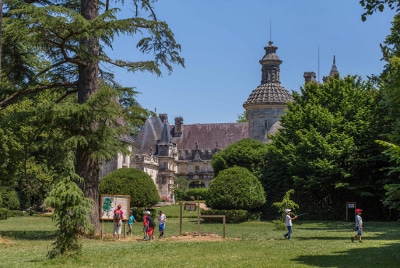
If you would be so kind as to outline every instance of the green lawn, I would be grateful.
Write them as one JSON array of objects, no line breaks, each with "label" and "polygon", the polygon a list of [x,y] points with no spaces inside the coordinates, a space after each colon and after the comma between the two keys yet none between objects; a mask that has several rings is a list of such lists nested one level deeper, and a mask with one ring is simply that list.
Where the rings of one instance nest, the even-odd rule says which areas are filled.
[{"label": "green lawn", "polygon": [[[134,226],[134,236],[125,238],[120,242],[112,241],[112,223],[104,223],[105,233],[103,239],[82,239],[83,255],[78,258],[61,258],[53,260],[46,259],[46,255],[54,239],[54,224],[49,217],[34,216],[32,217],[15,217],[0,221],[0,267],[123,267],[185,267],[387,267],[399,267],[400,259],[400,222],[365,222],[364,243],[352,243],[350,239],[353,224],[345,222],[320,222],[294,221],[293,240],[289,241],[283,238],[284,230],[276,230],[272,223],[256,221],[239,224],[230,224],[226,226],[226,239],[217,239],[213,241],[204,241],[195,236],[190,242],[180,239],[180,218],[168,218],[165,240],[142,241],[141,223]],[[192,218],[183,218],[182,233],[197,231],[197,220]],[[222,237],[222,224],[201,224],[200,228],[201,232],[212,232]]]}]

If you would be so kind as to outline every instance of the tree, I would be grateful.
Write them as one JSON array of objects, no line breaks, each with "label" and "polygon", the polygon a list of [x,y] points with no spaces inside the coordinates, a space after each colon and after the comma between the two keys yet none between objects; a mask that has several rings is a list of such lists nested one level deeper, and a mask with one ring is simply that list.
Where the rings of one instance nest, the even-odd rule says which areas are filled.
[{"label": "tree", "polygon": [[99,194],[122,195],[130,195],[130,206],[133,207],[145,208],[149,208],[158,203],[159,197],[157,189],[152,179],[149,175],[142,171],[138,169],[134,168],[122,168],[111,172],[101,180],[99,187]]},{"label": "tree", "polygon": [[[349,200],[357,200],[357,204],[369,203],[369,210],[376,212],[376,218],[382,217],[381,200],[383,196],[383,186],[386,181],[382,168],[387,165],[387,158],[381,155],[381,148],[374,142],[388,126],[384,120],[386,111],[381,105],[381,96],[377,90],[373,88],[371,83],[365,82],[359,78],[349,76],[342,79],[336,77],[323,84],[309,83],[302,88],[301,93],[293,93],[294,102],[288,106],[288,111],[281,121],[283,127],[273,138],[271,151],[277,155],[270,155],[268,159],[275,159],[274,168],[280,167],[286,170],[277,174],[269,172],[269,177],[265,177],[264,184],[267,188],[284,179],[289,187],[294,189],[301,206],[309,209],[321,209],[331,218],[339,217],[342,205]],[[266,169],[272,166],[268,162]]]},{"label": "tree", "polygon": [[90,198],[85,198],[83,193],[76,183],[77,181],[81,180],[74,171],[74,163],[72,153],[67,162],[69,172],[64,175],[63,179],[56,184],[46,199],[46,204],[54,209],[53,220],[55,221],[58,228],[57,235],[57,239],[54,243],[54,248],[49,251],[47,255],[51,258],[54,258],[58,256],[72,256],[81,254],[82,245],[78,241],[78,237],[80,234],[90,232],[93,226],[90,223],[88,215],[92,210],[93,202]]},{"label": "tree", "polygon": [[378,12],[383,12],[386,4],[390,9],[396,9],[397,13],[400,9],[400,1],[396,0],[360,0],[360,4],[365,8],[366,12],[362,14],[361,19],[362,17],[362,21],[366,20],[368,15],[372,15],[375,12],[380,11]]},{"label": "tree", "polygon": [[297,204],[290,198],[292,194],[294,194],[295,191],[293,189],[289,189],[285,194],[280,202],[275,202],[274,201],[273,206],[276,207],[281,214],[282,215],[284,215],[286,209],[298,209],[299,207],[299,205]]},{"label": "tree", "polygon": [[221,171],[210,184],[206,201],[207,206],[213,209],[236,209],[251,210],[262,206],[266,201],[264,190],[259,180],[248,170],[245,168],[236,166]]},{"label": "tree", "polygon": [[259,141],[254,140],[250,138],[246,138],[239,141],[230,145],[216,154],[213,155],[211,162],[214,172],[216,177],[219,173],[219,172],[225,169],[236,166],[244,167],[251,171],[255,176],[259,175],[260,171],[265,164],[265,157],[267,153],[268,149],[268,145]]},{"label": "tree", "polygon": [[[178,54],[180,48],[166,22],[158,20],[152,6],[157,1],[143,0],[132,0],[136,9],[131,18],[117,19],[118,9],[109,9],[108,0],[104,11],[104,3],[97,0],[42,2],[38,5],[11,0],[6,2],[10,14],[4,22],[4,31],[13,44],[28,55],[40,55],[43,63],[35,70],[20,68],[25,76],[18,79],[21,86],[17,89],[9,85],[0,100],[0,108],[4,108],[24,98],[30,97],[41,92],[57,92],[49,103],[54,116],[58,115],[54,120],[62,130],[71,135],[69,139],[74,145],[76,152],[76,173],[85,180],[80,185],[86,196],[94,200],[95,205],[91,215],[91,222],[99,229],[98,201],[99,169],[102,162],[112,158],[119,151],[127,153],[127,144],[124,137],[129,136],[130,132],[129,128],[142,121],[146,112],[132,100],[136,93],[133,89],[119,86],[113,79],[113,75],[99,68],[100,63],[122,67],[132,72],[147,71],[160,75],[162,66],[172,73],[172,63],[184,66],[184,61]],[[105,47],[112,47],[112,42],[117,35],[133,36],[137,33],[143,34],[136,47],[143,53],[154,53],[154,60],[132,62],[124,60],[112,60],[105,52]],[[74,101],[64,102],[69,96],[75,96]],[[7,73],[11,78],[15,73],[11,69]],[[23,60],[16,67],[27,66]],[[67,114],[60,115],[61,106]],[[116,100],[120,101],[121,107],[118,107]],[[117,144],[116,137],[120,138]]]},{"label": "tree", "polygon": [[248,120],[246,116],[246,111],[242,111],[244,112],[241,114],[236,115],[238,116],[237,122],[248,122]]}]

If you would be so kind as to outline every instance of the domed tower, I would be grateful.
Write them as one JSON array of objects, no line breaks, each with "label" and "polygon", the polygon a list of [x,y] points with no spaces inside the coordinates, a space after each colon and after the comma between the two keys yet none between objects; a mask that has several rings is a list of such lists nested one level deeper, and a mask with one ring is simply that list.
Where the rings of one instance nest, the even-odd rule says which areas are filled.
[{"label": "domed tower", "polygon": [[282,62],[276,53],[277,47],[273,45],[273,41],[269,41],[269,46],[264,47],[265,53],[264,57],[259,61],[262,66],[262,75],[261,84],[255,89],[251,93],[243,106],[246,111],[246,116],[249,122],[249,137],[264,142],[268,141],[267,134],[271,134],[270,129],[278,129],[277,125],[281,114],[284,114],[287,107],[287,103],[293,101],[292,95],[280,83],[280,65]]}]

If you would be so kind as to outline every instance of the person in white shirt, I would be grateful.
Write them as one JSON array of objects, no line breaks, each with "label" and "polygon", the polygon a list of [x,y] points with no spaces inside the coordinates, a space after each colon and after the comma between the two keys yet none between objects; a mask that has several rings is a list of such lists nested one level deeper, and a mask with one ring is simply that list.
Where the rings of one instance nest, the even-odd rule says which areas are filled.
[{"label": "person in white shirt", "polygon": [[158,212],[159,216],[158,217],[159,226],[159,230],[160,234],[159,233],[159,238],[163,238],[164,236],[165,226],[166,220],[166,216],[160,209]]},{"label": "person in white shirt", "polygon": [[358,238],[359,242],[362,243],[362,237],[363,227],[363,223],[361,215],[362,209],[356,209],[355,211],[357,215],[356,216],[356,225],[354,230],[358,233],[355,236],[351,237],[351,241],[353,242],[355,241],[353,240]]},{"label": "person in white shirt", "polygon": [[286,225],[288,232],[285,234],[284,235],[285,239],[291,240],[292,228],[292,220],[298,219],[297,218],[298,216],[291,217],[291,209],[287,209],[285,210],[286,214],[286,218],[285,216],[286,221]]}]

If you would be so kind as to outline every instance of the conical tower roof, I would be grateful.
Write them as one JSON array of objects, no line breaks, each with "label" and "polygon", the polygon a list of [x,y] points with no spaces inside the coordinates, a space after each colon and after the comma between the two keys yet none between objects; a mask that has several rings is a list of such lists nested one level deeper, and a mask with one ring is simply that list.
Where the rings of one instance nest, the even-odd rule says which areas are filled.
[{"label": "conical tower roof", "polygon": [[243,105],[244,108],[254,105],[265,104],[285,104],[288,102],[293,101],[293,97],[280,83],[280,65],[282,62],[276,53],[277,47],[273,45],[273,41],[269,41],[269,46],[264,47],[265,53],[264,57],[259,61],[262,66],[262,75],[261,84],[257,88],[252,91],[247,100]]}]

